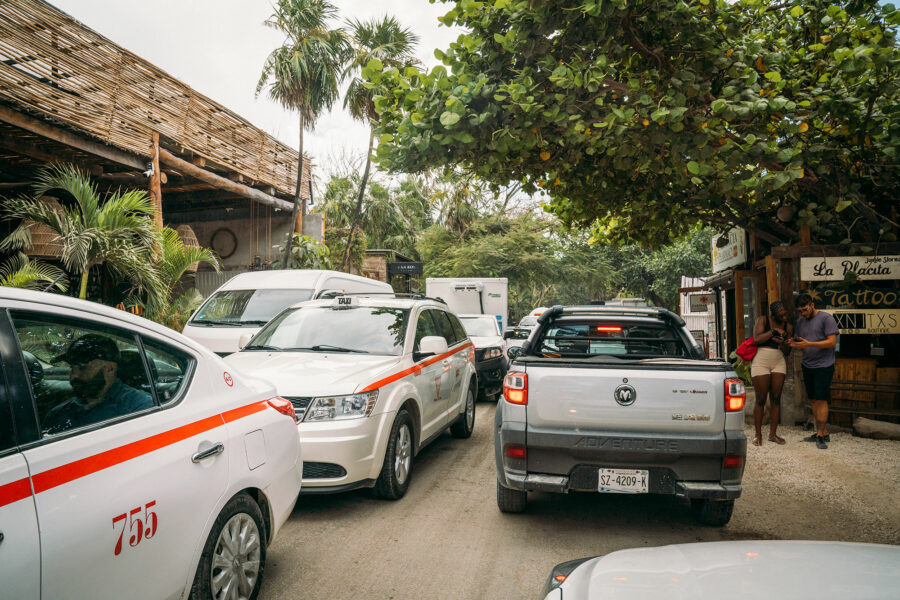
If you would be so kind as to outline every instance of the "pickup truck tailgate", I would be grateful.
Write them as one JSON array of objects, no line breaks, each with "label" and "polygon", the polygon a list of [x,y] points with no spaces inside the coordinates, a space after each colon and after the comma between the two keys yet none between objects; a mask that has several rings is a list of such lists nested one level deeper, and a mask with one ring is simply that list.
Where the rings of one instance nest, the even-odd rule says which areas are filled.
[{"label": "pickup truck tailgate", "polygon": [[702,369],[709,364],[702,361],[685,360],[642,363],[624,366],[612,365],[574,365],[561,363],[529,364],[527,368],[529,401],[526,407],[527,430],[551,431],[556,430],[591,432],[632,432],[674,434],[710,434],[724,430],[724,389],[721,369]]}]

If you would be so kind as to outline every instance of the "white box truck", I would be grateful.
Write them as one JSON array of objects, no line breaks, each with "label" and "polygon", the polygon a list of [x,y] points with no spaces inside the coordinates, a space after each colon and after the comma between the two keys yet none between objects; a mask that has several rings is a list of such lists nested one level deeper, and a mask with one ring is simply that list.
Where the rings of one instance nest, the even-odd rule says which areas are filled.
[{"label": "white box truck", "polygon": [[501,333],[508,324],[508,313],[507,278],[426,278],[426,295],[433,298],[440,298],[445,301],[450,310],[457,314],[488,314],[496,316]]}]

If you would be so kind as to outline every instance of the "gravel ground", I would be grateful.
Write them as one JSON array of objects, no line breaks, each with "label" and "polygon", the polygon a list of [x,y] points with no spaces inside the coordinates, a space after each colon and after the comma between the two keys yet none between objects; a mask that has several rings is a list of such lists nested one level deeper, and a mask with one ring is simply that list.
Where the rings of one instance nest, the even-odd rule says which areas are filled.
[{"label": "gravel ground", "polygon": [[765,529],[764,523],[774,504],[780,512],[788,512],[778,518],[780,526],[766,533],[777,539],[837,539],[877,543],[900,544],[900,442],[856,437],[848,432],[830,431],[831,441],[827,450],[818,450],[814,443],[801,441],[812,432],[796,427],[779,427],[778,434],[787,441],[783,446],[768,441],[768,425],[763,426],[763,445],[758,447],[751,445],[754,435],[752,424],[744,427],[748,440],[747,464],[744,477],[744,495],[736,502],[735,514],[745,513],[758,529]]},{"label": "gravel ground", "polygon": [[[416,457],[409,493],[397,503],[373,498],[367,489],[328,496],[303,496],[269,551],[265,578],[259,598],[269,600],[301,600],[305,598],[396,600],[418,599],[511,600],[536,597],[553,565],[580,557],[603,555],[620,549],[681,543],[768,539],[824,540],[900,544],[900,442],[855,438],[850,433],[832,431],[830,449],[822,450],[800,439],[809,432],[797,427],[779,427],[779,434],[788,440],[782,447],[764,440],[762,447],[749,446],[741,498],[736,501],[732,520],[725,527],[705,527],[694,522],[687,500],[670,496],[614,494],[530,494],[525,514],[502,514],[496,506],[496,479],[493,451],[493,404],[478,403],[474,436],[464,441],[443,434]],[[752,424],[744,430],[752,441]]]}]

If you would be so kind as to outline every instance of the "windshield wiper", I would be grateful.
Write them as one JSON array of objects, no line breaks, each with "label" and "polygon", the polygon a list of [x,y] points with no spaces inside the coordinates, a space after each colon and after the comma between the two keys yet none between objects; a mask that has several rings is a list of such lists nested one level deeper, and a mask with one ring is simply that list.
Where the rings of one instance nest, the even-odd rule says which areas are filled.
[{"label": "windshield wiper", "polygon": [[195,320],[190,322],[192,325],[213,326],[232,326],[236,327],[241,326],[241,322],[237,321],[215,320]]},{"label": "windshield wiper", "polygon": [[275,351],[279,352],[283,350],[282,348],[266,345],[256,344],[246,346],[241,350],[258,350]]},{"label": "windshield wiper", "polygon": [[264,325],[269,322],[268,321],[262,320],[243,320],[238,323],[241,325]]},{"label": "windshield wiper", "polygon": [[288,348],[285,350],[306,350],[316,352],[329,352],[327,351],[336,352],[359,353],[364,353],[368,354],[370,352],[359,349],[354,349],[331,345],[325,344],[320,344],[307,347],[298,347]]}]

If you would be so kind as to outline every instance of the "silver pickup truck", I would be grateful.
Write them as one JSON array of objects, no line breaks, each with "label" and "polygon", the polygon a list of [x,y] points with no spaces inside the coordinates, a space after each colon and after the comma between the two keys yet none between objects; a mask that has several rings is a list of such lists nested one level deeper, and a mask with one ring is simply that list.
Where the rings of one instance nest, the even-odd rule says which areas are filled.
[{"label": "silver pickup truck", "polygon": [[498,506],[502,512],[523,512],[529,491],[564,493],[570,491],[668,494],[689,497],[695,517],[703,524],[721,526],[730,520],[735,498],[740,496],[747,442],[743,430],[744,386],[728,362],[707,360],[679,316],[665,309],[592,306],[554,307],[542,314],[528,341],[514,354],[495,415],[495,450]]}]

